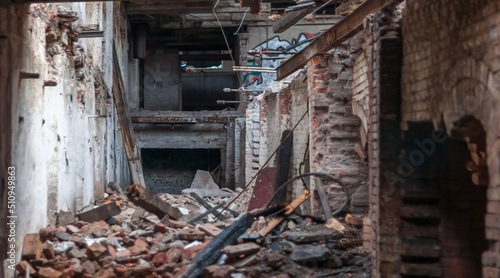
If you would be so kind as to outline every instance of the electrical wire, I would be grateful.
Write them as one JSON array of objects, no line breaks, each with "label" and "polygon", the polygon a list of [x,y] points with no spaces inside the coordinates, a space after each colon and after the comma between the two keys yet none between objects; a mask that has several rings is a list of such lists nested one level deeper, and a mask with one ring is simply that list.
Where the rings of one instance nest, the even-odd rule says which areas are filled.
[{"label": "electrical wire", "polygon": [[[272,202],[277,193],[284,187],[296,180],[300,178],[306,177],[309,176],[317,176],[322,177],[326,179],[330,179],[338,183],[343,189],[345,193],[346,197],[343,204],[342,204],[340,208],[339,208],[333,212],[332,211],[332,216],[334,216],[343,210],[347,205],[350,201],[350,195],[348,190],[345,184],[338,178],[333,175],[327,173],[321,172],[312,172],[296,176],[284,183],[276,189],[274,193],[271,197],[266,206],[266,208],[268,208]],[[305,184],[304,186],[309,192],[310,190]],[[320,185],[318,186],[322,186],[324,185]]]},{"label": "electrical wire", "polygon": [[244,22],[245,18],[245,17],[247,13],[250,9],[250,7],[248,7],[244,14],[240,24],[237,30],[233,35],[237,35],[239,32]]},{"label": "electrical wire", "polygon": [[[233,56],[232,51],[230,46],[223,28],[218,16],[215,10],[218,5],[220,1],[221,0],[217,0],[212,10],[213,13],[218,23],[222,33],[224,39],[230,55],[232,61],[234,65],[236,65],[235,60]],[[239,73],[237,71],[236,74],[238,77],[239,85],[241,86],[242,83],[242,79]]]},{"label": "electrical wire", "polygon": [[250,185],[270,161],[277,152],[282,145],[288,138],[293,132],[304,118],[309,112],[309,110],[306,110],[306,111],[303,115],[288,134],[285,137],[280,143],[280,144],[273,152],[265,162],[261,168],[259,170],[245,186],[241,192],[223,208],[215,217],[216,217],[224,211],[229,208],[230,205],[236,200],[247,190]]}]

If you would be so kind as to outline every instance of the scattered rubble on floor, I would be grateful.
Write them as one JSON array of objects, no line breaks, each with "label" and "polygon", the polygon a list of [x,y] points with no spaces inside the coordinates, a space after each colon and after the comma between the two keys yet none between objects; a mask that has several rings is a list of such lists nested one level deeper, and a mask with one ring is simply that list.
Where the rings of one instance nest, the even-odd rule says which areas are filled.
[{"label": "scattered rubble on floor", "polygon": [[40,230],[39,234],[27,234],[23,248],[22,261],[16,266],[20,277],[126,277],[202,277],[206,278],[275,277],[368,277],[371,262],[367,251],[362,249],[360,225],[363,218],[349,215],[343,220],[331,219],[327,222],[316,222],[312,218],[300,216],[290,210],[290,206],[255,210],[251,212],[244,211],[250,198],[237,198],[229,210],[213,209],[222,204],[230,203],[237,193],[229,197],[202,197],[191,191],[184,195],[154,194],[143,187],[136,185],[127,188],[127,196],[109,190],[101,205],[78,214],[79,219],[64,226],[49,226]]}]

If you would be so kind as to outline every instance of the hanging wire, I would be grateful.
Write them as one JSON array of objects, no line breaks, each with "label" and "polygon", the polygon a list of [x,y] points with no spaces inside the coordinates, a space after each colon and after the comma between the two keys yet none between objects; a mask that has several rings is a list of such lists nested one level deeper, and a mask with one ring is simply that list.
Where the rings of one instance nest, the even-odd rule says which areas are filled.
[{"label": "hanging wire", "polygon": [[250,9],[250,7],[248,7],[244,14],[241,22],[237,30],[233,35],[237,35],[239,32],[244,22],[245,17],[247,13]]},{"label": "hanging wire", "polygon": [[309,112],[308,108],[305,112],[289,133],[285,137],[280,143],[279,145],[268,158],[263,165],[259,170],[245,186],[242,191],[219,212],[215,217],[216,217],[227,209],[228,209],[230,205],[242,195],[248,188],[252,183],[265,167],[271,160],[277,152],[282,145],[288,138],[298,126],[300,123],[305,117]]},{"label": "hanging wire", "polygon": [[[232,51],[230,46],[223,28],[218,16],[215,10],[218,5],[220,1],[221,0],[217,0],[217,1],[214,6],[212,11],[218,23],[225,41],[227,47],[232,61],[234,65],[236,65],[235,60],[233,56]],[[242,81],[242,79],[239,73],[237,71],[236,74],[238,77],[239,84],[241,87]]]}]

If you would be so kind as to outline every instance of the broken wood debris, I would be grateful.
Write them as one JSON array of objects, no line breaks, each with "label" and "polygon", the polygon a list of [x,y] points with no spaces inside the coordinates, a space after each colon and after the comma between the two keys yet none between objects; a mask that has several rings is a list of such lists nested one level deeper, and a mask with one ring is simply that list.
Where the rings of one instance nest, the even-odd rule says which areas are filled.
[{"label": "broken wood debris", "polygon": [[139,206],[150,212],[156,214],[159,218],[163,218],[166,215],[174,219],[178,219],[183,216],[178,208],[172,206],[166,201],[160,198],[160,197],[144,187],[136,184],[126,188],[126,194],[130,201]]},{"label": "broken wood debris", "polygon": [[110,202],[112,203],[105,204],[87,211],[80,213],[76,215],[79,219],[79,220],[87,222],[93,222],[102,220],[106,220],[120,213],[120,207],[114,202]]},{"label": "broken wood debris", "polygon": [[[310,197],[310,195],[309,191],[305,190],[300,196],[287,206],[284,210],[285,210],[284,215],[289,215],[299,206],[306,200]],[[261,236],[265,236],[266,235],[279,225],[285,218],[286,217],[279,215],[281,216],[277,216],[271,220],[268,225],[259,231],[259,235]]]}]

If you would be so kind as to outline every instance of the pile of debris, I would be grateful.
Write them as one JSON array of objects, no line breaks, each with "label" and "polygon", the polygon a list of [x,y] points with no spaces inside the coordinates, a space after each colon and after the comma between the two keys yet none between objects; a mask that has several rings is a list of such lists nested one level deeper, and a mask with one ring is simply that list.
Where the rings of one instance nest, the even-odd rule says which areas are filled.
[{"label": "pile of debris", "polygon": [[42,228],[38,234],[28,234],[23,242],[22,261],[16,266],[20,276],[45,277],[215,277],[367,277],[370,269],[370,260],[367,252],[361,248],[360,229],[361,219],[350,216],[348,225],[332,218],[326,222],[308,217],[298,216],[293,210],[310,196],[307,191],[286,207],[278,206],[246,212],[227,209],[221,214],[219,209],[232,197],[199,196],[195,191],[183,195],[155,194],[141,186],[135,185],[127,188],[126,196],[110,190],[100,206],[78,214],[78,220],[66,226]]}]

